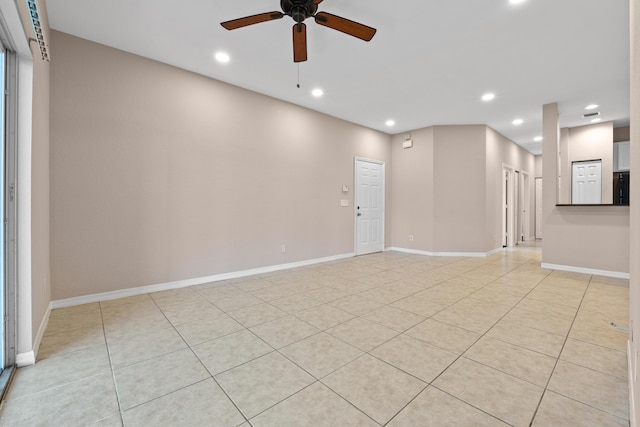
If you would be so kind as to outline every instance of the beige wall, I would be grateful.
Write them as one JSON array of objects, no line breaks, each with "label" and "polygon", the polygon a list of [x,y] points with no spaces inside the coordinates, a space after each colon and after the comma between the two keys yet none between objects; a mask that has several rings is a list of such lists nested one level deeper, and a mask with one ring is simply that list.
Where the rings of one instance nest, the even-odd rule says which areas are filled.
[{"label": "beige wall", "polygon": [[542,176],[542,172],[543,156],[541,155],[536,155],[535,158],[535,177],[537,178],[541,178]]},{"label": "beige wall", "polygon": [[624,126],[624,127],[613,128],[613,142],[617,142],[628,141],[630,140],[630,127],[628,126]]},{"label": "beige wall", "polygon": [[562,128],[560,131],[560,138],[558,146],[558,168],[557,172],[558,180],[557,185],[558,191],[555,197],[555,203],[559,203],[570,204],[572,199],[571,196],[571,188],[572,184],[571,181],[572,173],[570,164],[568,144],[569,140],[569,128]]},{"label": "beige wall", "polygon": [[487,245],[484,228],[486,223],[485,215],[486,189],[484,181],[485,173],[485,126],[434,126],[434,237],[433,250],[437,252],[485,252],[491,249]]},{"label": "beige wall", "polygon": [[636,409],[632,412],[631,427],[640,427],[640,418],[638,414],[640,407],[640,383],[636,374],[638,354],[640,347],[637,339],[640,335],[640,206],[638,202],[640,198],[640,53],[640,4],[635,1],[630,1],[631,78],[630,98],[631,106],[631,127],[630,131],[631,151],[631,170],[635,172],[631,173],[630,199],[632,204],[631,209],[630,252],[630,322],[631,330],[630,337],[634,337],[630,344],[630,351],[628,355],[631,368],[630,376],[631,398],[631,407]]},{"label": "beige wall", "polygon": [[[61,33],[53,32],[52,88],[51,211],[52,285],[53,300],[337,255],[354,252],[353,173],[355,156],[386,161],[388,189],[391,173],[390,136],[220,82]],[[390,236],[391,211],[387,209],[386,237]],[[339,207],[342,198],[351,199],[349,208]],[[348,195],[341,192],[343,184],[351,187]],[[286,254],[281,253],[281,244],[286,244]],[[387,190],[387,208],[392,198]]]},{"label": "beige wall", "polygon": [[[530,193],[532,201],[534,160],[532,155],[506,138],[484,125],[436,126],[410,132],[415,147],[403,150],[402,145],[406,134],[396,135],[392,140],[393,174],[392,178],[393,198],[392,247],[430,252],[485,253],[501,246],[501,230],[502,164],[509,164],[517,170],[528,172],[530,177]],[[533,230],[533,217],[530,217],[530,230]],[[408,239],[411,234],[415,237],[413,242]]]},{"label": "beige wall", "polygon": [[[391,181],[392,189],[392,226],[391,247],[419,250],[432,250],[433,246],[434,220],[434,171],[433,167],[434,159],[434,128],[430,127],[411,132],[413,147],[409,149],[403,149],[402,145],[406,134],[397,135],[393,137],[391,146],[393,170]],[[414,235],[414,240],[410,242],[409,235]]]},{"label": "beige wall", "polygon": [[[625,273],[629,273],[629,208],[620,206],[604,206],[594,207],[578,206],[556,207],[557,169],[558,165],[557,156],[546,156],[543,161],[543,224],[544,234],[542,258],[544,263],[573,267],[593,269]],[[543,128],[544,136],[543,151],[555,153],[559,139],[558,116],[557,104],[548,104],[543,107]]]},{"label": "beige wall", "polygon": [[[387,246],[438,252],[487,252],[500,246],[499,183],[502,162],[533,172],[533,156],[485,126],[440,126],[412,131],[413,149],[402,150],[403,133],[395,138],[232,86],[61,33],[53,32],[52,90],[51,211],[52,284],[53,300],[206,276],[353,252],[353,160],[357,156],[387,161]],[[351,200],[350,208],[340,208],[339,201],[345,197]],[[352,190],[344,196],[341,185],[349,185]],[[281,254],[281,245],[286,244],[287,254]]]}]

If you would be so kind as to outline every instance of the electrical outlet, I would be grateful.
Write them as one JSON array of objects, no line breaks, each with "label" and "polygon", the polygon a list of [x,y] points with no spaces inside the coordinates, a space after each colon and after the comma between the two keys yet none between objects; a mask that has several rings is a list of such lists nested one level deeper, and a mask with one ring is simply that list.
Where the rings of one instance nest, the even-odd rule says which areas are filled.
[{"label": "electrical outlet", "polygon": [[410,234],[412,235],[409,235],[409,241],[414,241],[414,235]]},{"label": "electrical outlet", "polygon": [[287,245],[283,244],[281,246],[281,251],[282,253],[286,253],[286,246]]}]

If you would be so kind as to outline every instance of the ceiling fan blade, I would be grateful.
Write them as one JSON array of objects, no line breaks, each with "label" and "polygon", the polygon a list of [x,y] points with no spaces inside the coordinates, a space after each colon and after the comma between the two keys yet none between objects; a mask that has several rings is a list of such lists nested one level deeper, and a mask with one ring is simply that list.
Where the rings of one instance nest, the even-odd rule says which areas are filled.
[{"label": "ceiling fan blade", "polygon": [[366,41],[370,41],[376,33],[376,29],[326,12],[320,12],[315,15],[315,21],[319,24],[342,32]]},{"label": "ceiling fan blade", "polygon": [[320,4],[323,0],[314,0],[314,2],[316,5]]},{"label": "ceiling fan blade", "polygon": [[293,26],[293,38],[294,60],[295,63],[307,61],[307,47],[306,30],[306,26],[304,23],[300,23]]},{"label": "ceiling fan blade", "polygon": [[224,28],[228,30],[232,30],[243,27],[255,24],[272,20],[280,19],[285,15],[281,12],[275,11],[245,17],[224,22],[220,23]]}]

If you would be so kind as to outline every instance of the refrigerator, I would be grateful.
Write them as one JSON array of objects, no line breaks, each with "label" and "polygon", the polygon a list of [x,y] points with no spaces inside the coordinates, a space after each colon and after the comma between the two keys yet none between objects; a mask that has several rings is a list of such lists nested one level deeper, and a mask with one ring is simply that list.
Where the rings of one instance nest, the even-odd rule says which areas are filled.
[{"label": "refrigerator", "polygon": [[613,205],[629,205],[629,182],[630,174],[627,170],[626,172],[614,172],[613,175]]}]

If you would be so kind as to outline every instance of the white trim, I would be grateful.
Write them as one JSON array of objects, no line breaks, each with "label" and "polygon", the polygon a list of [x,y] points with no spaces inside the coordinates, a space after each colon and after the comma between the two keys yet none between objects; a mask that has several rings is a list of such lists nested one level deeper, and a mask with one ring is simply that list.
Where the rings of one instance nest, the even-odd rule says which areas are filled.
[{"label": "white trim", "polygon": [[33,351],[29,351],[24,353],[20,353],[16,355],[16,364],[18,368],[33,365],[35,364],[35,354]]},{"label": "white trim", "polygon": [[50,309],[56,309],[122,298],[150,293],[183,288],[191,286],[232,279],[279,271],[350,258],[354,257],[355,253],[347,253],[333,256],[290,263],[264,267],[197,278],[189,279],[125,289],[109,292],[88,295],[59,300],[52,301],[50,305]]},{"label": "white trim", "polygon": [[[503,245],[507,247],[515,247],[519,241],[519,230],[517,230],[518,218],[520,218],[519,205],[521,181],[520,170],[511,165],[502,162],[502,179],[503,197],[500,205],[502,209],[502,223],[503,229],[501,232],[503,236],[501,240]],[[505,192],[505,172],[508,172],[508,185]],[[509,229],[505,237],[505,228]],[[505,219],[505,209],[508,215]],[[516,173],[518,177],[516,186]],[[505,207],[505,200],[507,204]]]},{"label": "white trim", "polygon": [[52,308],[52,304],[50,302],[44,315],[35,338],[33,347],[35,356],[37,357],[37,354],[45,332],[47,328]]},{"label": "white trim", "polygon": [[421,255],[437,257],[486,257],[503,251],[503,248],[497,248],[493,250],[486,252],[438,252],[426,251],[410,249],[394,247],[390,247],[385,249],[387,251],[393,251],[405,253]]},{"label": "white trim", "polygon": [[[521,187],[522,192],[521,197],[525,206],[521,206],[522,220],[522,227],[523,231],[522,235],[523,241],[528,241],[531,237],[531,232],[530,228],[531,224],[531,205],[532,207],[531,198],[531,178],[530,174],[526,171],[522,170],[521,173]],[[521,243],[520,239],[518,239],[518,243]]]},{"label": "white trim", "polygon": [[577,273],[593,275],[607,277],[625,279],[630,279],[630,273],[594,269],[578,267],[545,263],[541,263],[541,268],[546,269]]},{"label": "white trim", "polygon": [[31,58],[31,53],[27,39],[25,35],[25,31],[22,25],[22,20],[20,16],[20,12],[14,0],[0,0],[0,14],[6,25],[6,29],[10,33],[6,35],[11,39],[8,42],[10,46],[4,46],[16,51],[19,56],[24,57]]},{"label": "white trim", "polygon": [[31,208],[32,187],[31,182],[32,134],[33,63],[32,58],[19,57],[18,62],[18,125],[17,180],[16,184],[17,218],[17,315],[16,324],[17,328],[16,347],[17,356],[33,353],[33,335],[32,328],[33,322],[32,301],[32,269]]},{"label": "white trim", "polygon": [[385,166],[385,161],[381,160],[377,160],[363,157],[359,157],[358,156],[354,157],[354,162],[356,161],[360,161],[377,164]]},{"label": "white trim", "polygon": [[496,248],[494,249],[489,251],[485,253],[486,255],[484,256],[490,256],[504,251],[505,248]]},{"label": "white trim", "polygon": [[632,368],[632,345],[630,340],[628,340],[627,345],[628,374],[629,393],[630,407],[629,406],[630,414],[630,427],[638,427],[637,420],[635,404],[635,391],[634,372]]}]

